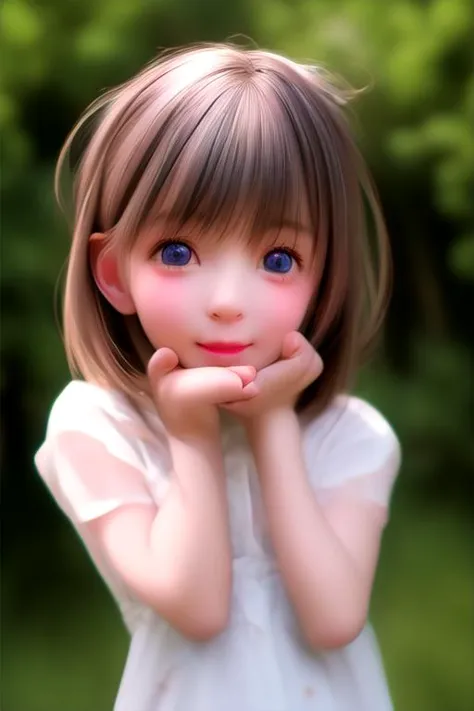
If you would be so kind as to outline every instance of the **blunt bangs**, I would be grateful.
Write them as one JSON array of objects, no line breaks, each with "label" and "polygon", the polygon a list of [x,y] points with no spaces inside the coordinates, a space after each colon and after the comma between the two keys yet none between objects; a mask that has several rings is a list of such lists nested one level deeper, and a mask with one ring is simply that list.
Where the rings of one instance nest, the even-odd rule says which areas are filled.
[{"label": "blunt bangs", "polygon": [[[183,142],[185,146],[172,170],[167,184],[153,208],[165,212],[167,207],[173,219],[169,226],[180,229],[191,220],[202,233],[241,235],[245,239],[254,240],[268,233],[277,233],[282,226],[299,226],[313,232],[316,224],[302,225],[307,204],[307,191],[304,183],[302,166],[297,153],[297,143],[289,125],[282,115],[279,122],[270,104],[256,104],[253,87],[246,86],[230,95],[224,95],[214,103],[206,117],[195,130],[191,125],[189,133],[184,130]],[[142,219],[146,219],[149,212],[145,209]]]},{"label": "blunt bangs", "polygon": [[331,135],[324,136],[314,105],[316,100],[314,88],[296,72],[283,66],[277,82],[271,72],[228,68],[213,76],[204,78],[172,101],[161,121],[153,101],[145,102],[130,119],[131,126],[123,125],[123,133],[135,133],[136,140],[127,142],[119,131],[116,137],[116,159],[109,169],[109,176],[120,175],[120,180],[104,186],[103,213],[104,231],[112,228],[122,246],[131,245],[142,228],[165,216],[164,231],[172,237],[191,221],[201,233],[239,234],[253,240],[288,226],[311,232],[317,242],[327,243],[327,187],[331,173],[340,169],[339,165],[331,166]]}]

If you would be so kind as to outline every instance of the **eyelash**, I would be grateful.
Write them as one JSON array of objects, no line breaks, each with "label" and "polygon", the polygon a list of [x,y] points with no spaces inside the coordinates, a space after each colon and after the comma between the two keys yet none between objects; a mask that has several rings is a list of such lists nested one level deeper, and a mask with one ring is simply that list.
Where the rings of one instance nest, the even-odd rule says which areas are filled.
[{"label": "eyelash", "polygon": [[[174,244],[184,244],[190,249],[197,260],[200,263],[195,246],[189,238],[184,239],[180,239],[163,239],[156,245],[154,247],[150,254],[150,258],[154,258],[167,246]],[[265,252],[264,257],[273,252],[281,251],[289,254],[294,260],[298,268],[301,268],[303,263],[303,258],[297,250],[285,244],[281,244],[274,247]],[[181,269],[184,267],[162,264],[163,267],[170,269]],[[275,276],[286,277],[288,274],[279,274],[275,273]]]},{"label": "eyelash", "polygon": [[282,251],[287,253],[294,259],[297,266],[301,268],[303,261],[302,257],[298,251],[291,247],[284,244],[281,244],[271,249],[265,253],[265,256],[273,252]]},{"label": "eyelash", "polygon": [[[199,258],[196,249],[191,240],[187,239],[175,238],[177,239],[164,239],[154,246],[150,253],[150,259],[154,259],[165,247],[175,244],[183,244],[187,246],[191,251],[196,258],[199,263]],[[176,265],[169,265],[162,263],[160,266],[169,269],[183,269],[183,267]]]}]

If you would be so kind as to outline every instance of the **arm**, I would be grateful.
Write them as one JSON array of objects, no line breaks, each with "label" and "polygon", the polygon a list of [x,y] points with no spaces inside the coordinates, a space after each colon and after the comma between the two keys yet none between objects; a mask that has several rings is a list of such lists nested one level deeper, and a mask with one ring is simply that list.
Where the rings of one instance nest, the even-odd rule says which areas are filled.
[{"label": "arm", "polygon": [[[185,636],[195,639],[207,639],[220,632],[227,624],[231,584],[231,558],[224,476],[218,431],[214,437],[191,444],[176,440],[170,441],[174,470],[174,475],[167,494],[157,511],[154,506],[125,506],[89,523],[89,527],[113,568],[132,591]],[[112,464],[104,449],[101,464],[99,451],[92,452],[96,472]],[[126,464],[117,462],[113,465],[128,468]],[[134,475],[133,470],[124,474]],[[93,444],[98,450],[102,446]]]},{"label": "arm", "polygon": [[[116,511],[90,525],[110,563],[135,594],[150,605],[184,635],[196,639],[206,639],[220,632],[227,623],[231,591],[231,551],[226,494],[226,483],[221,446],[217,404],[230,398],[245,399],[252,396],[253,369],[247,367],[184,369],[177,367],[177,356],[169,349],[159,349],[152,358],[147,369],[156,405],[167,432],[173,467],[173,475],[169,489],[157,512],[155,507],[131,507]],[[107,460],[101,467],[97,452],[90,465],[91,471],[107,471]]]},{"label": "arm", "polygon": [[252,421],[248,430],[259,476],[264,504],[267,513],[270,534],[284,583],[305,637],[314,649],[334,648],[346,645],[358,635],[365,623],[379,550],[381,530],[381,507],[373,503],[341,501],[323,508],[318,503],[308,480],[303,456],[298,418],[291,408],[274,409]]}]

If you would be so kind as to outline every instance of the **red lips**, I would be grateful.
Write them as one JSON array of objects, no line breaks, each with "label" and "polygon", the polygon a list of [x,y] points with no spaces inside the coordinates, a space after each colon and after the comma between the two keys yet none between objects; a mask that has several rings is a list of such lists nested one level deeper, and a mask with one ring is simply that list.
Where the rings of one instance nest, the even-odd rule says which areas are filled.
[{"label": "red lips", "polygon": [[205,350],[211,353],[226,355],[234,354],[238,354],[247,348],[251,344],[245,344],[233,342],[212,342],[208,343],[198,343],[199,346]]}]

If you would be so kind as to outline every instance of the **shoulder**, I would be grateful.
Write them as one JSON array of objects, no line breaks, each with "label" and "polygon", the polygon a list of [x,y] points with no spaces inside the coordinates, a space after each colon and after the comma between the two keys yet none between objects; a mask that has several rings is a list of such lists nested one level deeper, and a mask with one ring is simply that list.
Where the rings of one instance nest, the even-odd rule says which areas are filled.
[{"label": "shoulder", "polygon": [[93,417],[96,413],[109,414],[111,417],[129,413],[130,407],[124,395],[117,391],[109,390],[89,382],[74,380],[67,384],[54,401],[50,411],[48,422],[48,429],[57,427],[61,429],[85,416]]},{"label": "shoulder", "polygon": [[143,410],[136,405],[123,393],[105,388],[89,382],[74,380],[63,389],[54,401],[50,411],[44,440],[35,456],[35,463],[40,472],[47,477],[57,469],[59,465],[64,466],[71,449],[76,450],[77,446],[96,447],[98,441],[103,446],[108,454],[142,471],[152,471],[163,466],[164,459],[167,455],[166,440],[163,426],[156,414],[144,406]]},{"label": "shoulder", "polygon": [[[164,470],[161,442],[149,444],[145,440],[147,431],[138,411],[124,394],[106,389],[83,381],[73,381],[66,386],[53,403],[50,414],[45,439],[33,458],[38,472],[63,510],[76,522],[87,522],[126,504],[135,503],[150,503],[150,491],[158,495],[165,483],[159,477]],[[153,457],[149,452],[154,446]]]},{"label": "shoulder", "polygon": [[[68,383],[54,401],[49,414],[47,429],[47,436],[52,436],[66,430],[85,430],[92,432],[111,427],[119,427],[125,434],[129,428],[134,435],[150,427],[146,411],[141,411],[125,394],[117,390],[108,389],[90,382],[75,380]],[[160,424],[156,417],[156,425]]]},{"label": "shoulder", "polygon": [[[53,460],[62,449],[59,443],[72,434],[80,436],[83,443],[99,441],[109,449],[122,451],[128,438],[126,423],[134,421],[131,408],[122,394],[84,381],[74,380],[67,384],[54,401],[49,413],[44,441],[35,457],[35,461],[39,470],[50,470]],[[125,429],[121,426],[125,422]]]},{"label": "shoulder", "polygon": [[386,466],[393,470],[398,469],[401,457],[400,443],[393,429],[387,420],[374,406],[355,396],[341,395],[319,416],[303,422],[303,438],[306,451],[313,459],[316,455],[319,460],[337,460],[342,464],[350,465],[351,469],[363,472],[380,470]]},{"label": "shoulder", "polygon": [[372,435],[377,438],[383,438],[389,440],[397,440],[395,433],[385,417],[372,405],[358,397],[346,395],[339,395],[319,416],[302,418],[302,426],[305,437],[323,439],[330,433],[334,433],[339,436],[343,433],[353,435]]}]

